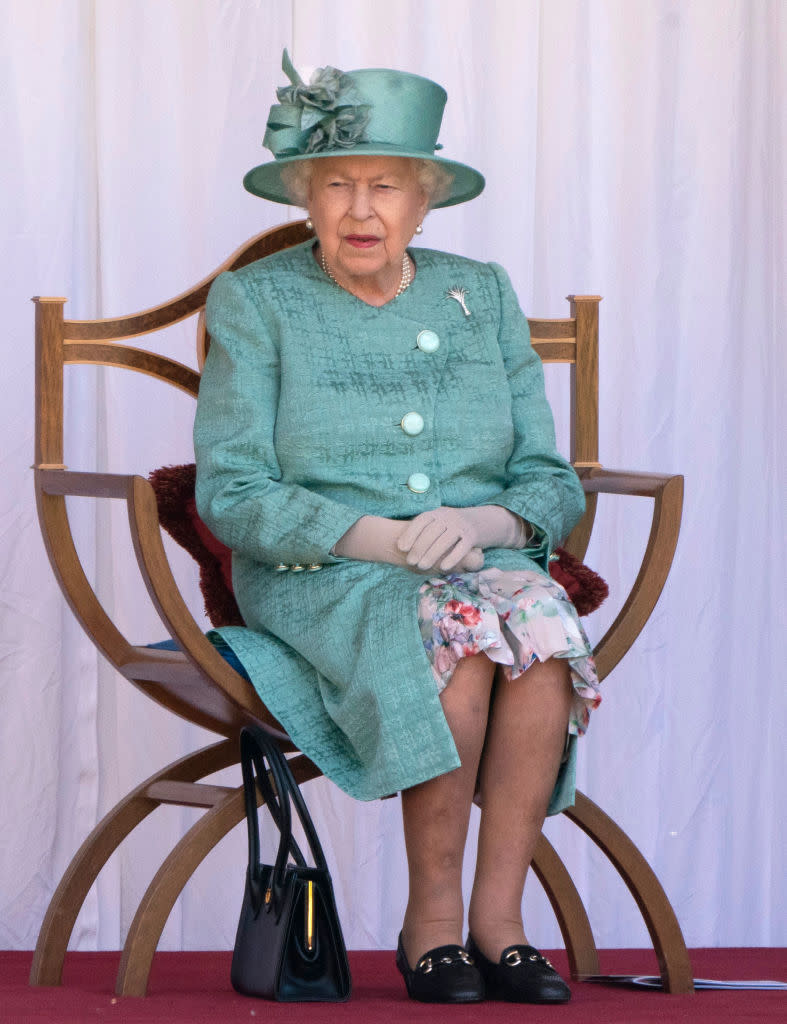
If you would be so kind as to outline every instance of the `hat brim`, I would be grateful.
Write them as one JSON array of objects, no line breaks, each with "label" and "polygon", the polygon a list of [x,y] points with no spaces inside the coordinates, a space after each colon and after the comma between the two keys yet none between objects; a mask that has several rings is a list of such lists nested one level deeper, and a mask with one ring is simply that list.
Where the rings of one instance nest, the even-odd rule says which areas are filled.
[{"label": "hat brim", "polygon": [[433,204],[433,208],[447,207],[468,201],[479,195],[485,186],[485,179],[478,171],[464,164],[420,151],[407,151],[395,146],[376,143],[354,145],[352,149],[324,150],[320,152],[281,158],[255,167],[244,176],[243,183],[246,190],[255,195],[286,205],[298,205],[289,194],[281,178],[281,167],[298,162],[328,158],[358,156],[392,156],[431,161],[445,168],[453,177],[448,196]]}]

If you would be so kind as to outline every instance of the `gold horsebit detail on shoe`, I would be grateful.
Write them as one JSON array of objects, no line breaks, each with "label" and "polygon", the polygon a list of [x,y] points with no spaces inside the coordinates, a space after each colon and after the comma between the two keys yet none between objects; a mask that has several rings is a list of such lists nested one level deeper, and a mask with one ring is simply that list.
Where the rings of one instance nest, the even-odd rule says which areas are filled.
[{"label": "gold horsebit detail on shoe", "polygon": [[[503,959],[506,964],[513,967],[518,966],[524,961],[518,950],[514,949],[507,953]],[[550,961],[542,955],[535,953],[530,955],[527,959],[532,962],[538,963],[542,963],[550,968],[554,969]]]},{"label": "gold horsebit detail on shoe", "polygon": [[[450,965],[457,962],[461,962],[471,966],[474,965],[474,959],[464,950],[460,950],[455,956],[442,956],[436,962],[440,964]],[[435,960],[430,956],[426,956],[419,961],[416,967],[416,971],[421,971],[425,974],[431,973],[435,966]]]}]

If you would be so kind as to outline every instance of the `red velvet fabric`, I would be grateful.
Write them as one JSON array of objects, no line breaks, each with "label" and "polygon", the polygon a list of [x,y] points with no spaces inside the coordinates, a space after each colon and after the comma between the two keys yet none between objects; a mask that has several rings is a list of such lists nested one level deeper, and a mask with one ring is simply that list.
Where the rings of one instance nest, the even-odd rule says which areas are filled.
[{"label": "red velvet fabric", "polygon": [[215,537],[197,514],[194,496],[195,488],[196,468],[194,464],[161,467],[148,475],[156,495],[160,523],[167,533],[193,557],[199,566],[199,580],[207,617],[214,626],[245,625],[232,592],[231,575],[231,551]]},{"label": "red velvet fabric", "polygon": [[557,548],[555,552],[558,558],[550,562],[549,569],[553,578],[565,588],[579,615],[584,616],[596,610],[607,597],[610,590],[605,580],[581,561],[563,548]]}]

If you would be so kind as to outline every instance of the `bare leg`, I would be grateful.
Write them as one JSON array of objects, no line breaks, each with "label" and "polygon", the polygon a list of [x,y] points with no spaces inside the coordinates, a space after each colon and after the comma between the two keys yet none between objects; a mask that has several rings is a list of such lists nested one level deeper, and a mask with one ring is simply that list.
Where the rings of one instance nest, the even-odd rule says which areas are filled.
[{"label": "bare leg", "polygon": [[496,963],[505,946],[527,942],[520,913],[525,877],[539,837],[564,749],[572,694],[567,662],[552,658],[548,662],[532,664],[520,677],[507,681],[500,676],[496,687],[480,769],[482,810],[476,871],[469,912],[470,932],[483,954]]},{"label": "bare leg", "polygon": [[492,683],[495,667],[483,653],[461,660],[441,697],[443,707],[461,759],[461,767],[402,792],[402,809],[409,874],[409,898],[403,928],[403,943],[409,964],[413,967],[425,952],[437,946],[451,943],[462,944],[464,911],[461,884],[462,864],[479,762],[486,732]]}]

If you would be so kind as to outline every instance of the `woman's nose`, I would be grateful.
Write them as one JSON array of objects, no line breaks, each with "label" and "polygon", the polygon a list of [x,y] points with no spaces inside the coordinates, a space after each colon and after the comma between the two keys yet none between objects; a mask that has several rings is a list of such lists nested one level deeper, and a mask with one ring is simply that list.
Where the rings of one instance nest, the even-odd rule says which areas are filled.
[{"label": "woman's nose", "polygon": [[353,190],[350,213],[355,220],[365,220],[371,215],[372,211],[371,191],[368,187],[361,185],[357,185]]}]

